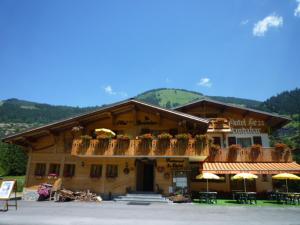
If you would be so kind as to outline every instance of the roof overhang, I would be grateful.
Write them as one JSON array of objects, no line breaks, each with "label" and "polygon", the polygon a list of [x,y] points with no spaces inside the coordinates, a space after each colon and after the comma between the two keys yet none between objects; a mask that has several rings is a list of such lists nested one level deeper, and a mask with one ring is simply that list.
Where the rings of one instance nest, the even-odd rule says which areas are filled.
[{"label": "roof overhang", "polygon": [[210,105],[217,107],[223,110],[223,111],[227,109],[233,109],[239,111],[243,115],[248,115],[250,114],[255,115],[255,114],[263,116],[273,128],[278,128],[282,127],[287,124],[291,121],[291,118],[281,115],[275,113],[271,113],[259,110],[253,109],[248,108],[233,104],[224,103],[222,102],[209,99],[201,99],[175,108],[173,109],[183,112],[188,113],[188,110],[203,104]]},{"label": "roof overhang", "polygon": [[200,124],[202,126],[207,129],[210,120],[191,115],[178,111],[167,109],[147,103],[142,102],[134,99],[129,99],[124,101],[123,101],[102,107],[100,109],[87,113],[82,114],[66,119],[52,123],[42,126],[34,128],[12,135],[9,135],[1,140],[8,143],[14,143],[18,142],[23,143],[24,139],[32,137],[37,137],[49,134],[50,133],[55,133],[55,130],[60,129],[67,129],[85,122],[91,119],[99,118],[99,116],[107,116],[106,114],[116,110],[116,111],[121,110],[125,107],[129,105],[135,105],[138,107],[143,107],[146,109],[158,112],[164,114],[168,115],[170,117],[179,118],[177,119],[189,121]]}]

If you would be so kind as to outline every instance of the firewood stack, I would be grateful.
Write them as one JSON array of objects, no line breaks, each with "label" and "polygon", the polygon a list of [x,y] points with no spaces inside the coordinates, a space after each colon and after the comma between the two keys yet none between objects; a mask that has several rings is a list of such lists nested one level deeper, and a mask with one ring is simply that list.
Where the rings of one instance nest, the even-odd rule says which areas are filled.
[{"label": "firewood stack", "polygon": [[68,201],[72,200],[81,201],[89,201],[87,202],[96,201],[101,201],[101,197],[97,196],[96,194],[89,191],[90,190],[84,191],[74,192],[66,189],[62,189],[60,190],[59,190],[57,194],[58,194],[58,200],[61,201]]}]

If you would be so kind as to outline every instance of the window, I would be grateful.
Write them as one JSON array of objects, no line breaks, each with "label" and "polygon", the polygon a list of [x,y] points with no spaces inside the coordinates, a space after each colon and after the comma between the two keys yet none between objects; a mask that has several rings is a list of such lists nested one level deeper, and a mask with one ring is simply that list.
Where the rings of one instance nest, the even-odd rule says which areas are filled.
[{"label": "window", "polygon": [[266,174],[262,174],[262,182],[268,182],[268,175]]},{"label": "window", "polygon": [[114,178],[118,176],[118,166],[116,165],[107,165],[106,170],[106,177],[109,178]]},{"label": "window", "polygon": [[54,175],[59,176],[60,170],[60,164],[50,164],[49,170],[49,174],[56,174]]},{"label": "window", "polygon": [[37,163],[35,167],[35,176],[45,176],[46,172],[46,164],[44,163]]},{"label": "window", "polygon": [[246,148],[251,146],[252,145],[252,141],[250,137],[246,137],[248,138],[237,138],[237,144],[239,144],[242,148]]},{"label": "window", "polygon": [[238,142],[236,142],[236,137],[228,137],[228,146],[234,145]]},{"label": "window", "polygon": [[102,165],[100,165],[92,164],[91,166],[90,173],[90,177],[93,178],[100,178],[102,175]]},{"label": "window", "polygon": [[263,146],[262,145],[262,140],[261,136],[254,136],[253,139],[253,143],[256,144]]},{"label": "window", "polygon": [[64,167],[64,171],[63,173],[64,177],[73,177],[75,174],[75,165],[73,164],[65,164]]}]

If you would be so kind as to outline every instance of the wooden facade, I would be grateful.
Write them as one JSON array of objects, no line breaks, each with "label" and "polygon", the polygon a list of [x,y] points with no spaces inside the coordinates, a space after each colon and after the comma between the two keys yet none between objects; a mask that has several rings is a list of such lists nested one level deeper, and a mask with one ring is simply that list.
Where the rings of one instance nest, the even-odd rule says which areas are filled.
[{"label": "wooden facade", "polygon": [[[134,191],[159,192],[167,195],[175,191],[186,182],[186,191],[196,191],[205,188],[205,184],[194,179],[202,169],[205,162],[215,163],[292,163],[292,157],[289,149],[279,151],[269,146],[268,134],[273,130],[282,126],[290,120],[286,118],[271,114],[226,105],[214,102],[200,102],[182,107],[175,110],[169,110],[130,99],[126,101],[105,107],[100,110],[31,130],[5,138],[5,142],[24,146],[28,153],[28,162],[25,188],[36,188],[41,182],[53,182],[48,177],[49,173],[54,173],[63,180],[63,187],[73,190],[84,190],[88,189],[104,196],[119,195]],[[125,135],[129,137],[126,141],[119,138],[103,139],[97,138],[94,132],[98,128],[109,128],[119,135]],[[231,189],[229,175],[225,175],[225,181],[211,185],[214,190],[227,192]],[[257,191],[266,191],[272,189],[272,183],[269,176],[268,181],[257,180]],[[172,135],[171,139],[164,140],[159,139],[158,134],[167,133]],[[140,136],[149,133],[154,137],[144,142]],[[234,144],[240,144],[241,148],[235,149],[229,144],[235,142]],[[187,140],[177,135],[182,133],[189,134]],[[261,144],[260,148],[254,148],[252,144]],[[92,138],[83,139],[87,135]],[[81,128],[74,131],[74,127]],[[300,169],[293,172],[300,173]],[[205,141],[199,139],[200,135]]]}]

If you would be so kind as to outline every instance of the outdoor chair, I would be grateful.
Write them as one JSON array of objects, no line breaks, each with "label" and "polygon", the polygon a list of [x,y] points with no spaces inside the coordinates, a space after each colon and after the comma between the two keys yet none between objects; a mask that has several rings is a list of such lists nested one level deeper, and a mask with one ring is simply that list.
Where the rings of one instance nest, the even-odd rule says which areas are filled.
[{"label": "outdoor chair", "polygon": [[257,202],[256,193],[250,193],[248,194],[247,195],[247,200],[249,204],[257,204]]}]

